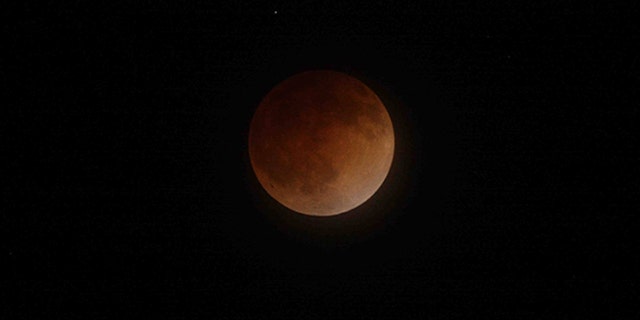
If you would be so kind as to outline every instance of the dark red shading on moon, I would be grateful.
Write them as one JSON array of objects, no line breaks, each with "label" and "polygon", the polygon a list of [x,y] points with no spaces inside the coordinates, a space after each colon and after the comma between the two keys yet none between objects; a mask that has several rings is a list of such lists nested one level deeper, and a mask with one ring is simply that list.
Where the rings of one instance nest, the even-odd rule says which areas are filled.
[{"label": "dark red shading on moon", "polygon": [[310,71],[294,75],[274,87],[264,98],[257,109],[251,122],[249,136],[249,154],[251,163],[258,180],[269,195],[288,208],[299,213],[315,216],[330,216],[350,211],[367,201],[380,188],[388,173],[393,159],[394,147],[394,134],[391,119],[380,99],[370,88],[354,77],[335,71]]}]

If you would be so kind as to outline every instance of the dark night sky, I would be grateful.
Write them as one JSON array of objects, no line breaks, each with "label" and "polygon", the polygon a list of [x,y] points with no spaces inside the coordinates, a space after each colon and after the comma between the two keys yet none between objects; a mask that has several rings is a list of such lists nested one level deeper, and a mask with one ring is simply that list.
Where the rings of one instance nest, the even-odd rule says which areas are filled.
[{"label": "dark night sky", "polygon": [[[374,319],[441,319],[489,317],[493,319],[573,319],[596,315],[614,319],[637,318],[640,292],[637,281],[640,180],[639,91],[640,53],[631,47],[640,40],[639,29],[631,23],[639,12],[615,5],[582,5],[581,1],[519,5],[511,3],[426,5],[366,3],[321,4],[309,1],[248,5],[195,1],[188,5],[160,3],[15,7],[17,22],[3,22],[2,84],[6,91],[0,126],[5,171],[0,206],[0,263],[8,266],[1,288],[11,302],[0,310],[3,319],[48,318],[106,319],[118,315],[175,319]],[[396,128],[396,153],[389,177],[373,199],[352,212],[326,220],[298,215],[280,206],[258,186],[247,159],[248,122],[262,97],[276,84],[299,71],[330,68],[354,75],[372,87],[385,102]]]}]

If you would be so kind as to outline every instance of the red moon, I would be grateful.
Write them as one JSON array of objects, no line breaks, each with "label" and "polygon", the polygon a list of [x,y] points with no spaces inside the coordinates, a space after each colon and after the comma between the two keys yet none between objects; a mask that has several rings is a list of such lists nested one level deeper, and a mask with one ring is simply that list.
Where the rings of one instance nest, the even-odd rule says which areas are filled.
[{"label": "red moon", "polygon": [[251,121],[249,136],[249,157],[257,179],[270,196],[286,207],[296,212],[313,216],[332,216],[352,210],[367,201],[380,187],[388,174],[393,159],[394,147],[394,134],[392,122],[385,107],[377,95],[361,81],[349,75],[334,71],[309,71],[294,75],[280,83],[263,98]]}]

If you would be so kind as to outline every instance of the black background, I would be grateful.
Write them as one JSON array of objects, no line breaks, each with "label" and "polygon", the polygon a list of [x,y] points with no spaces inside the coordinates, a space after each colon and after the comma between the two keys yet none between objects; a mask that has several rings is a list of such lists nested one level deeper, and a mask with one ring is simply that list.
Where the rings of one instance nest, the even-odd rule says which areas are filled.
[{"label": "black background", "polygon": [[[264,4],[226,4],[198,1],[180,5],[167,2],[45,5],[24,4],[9,11],[16,22],[2,22],[6,57],[2,62],[5,103],[1,118],[4,167],[1,212],[3,274],[6,319],[37,318],[98,319],[127,316],[178,319],[254,319],[261,318],[328,319],[412,318],[575,319],[598,314],[624,320],[639,317],[640,289],[636,281],[640,184],[638,84],[640,61],[632,45],[640,41],[633,19],[639,12],[616,4],[588,5],[578,2],[455,4],[273,2]],[[326,220],[298,215],[280,206],[260,188],[251,170],[246,149],[249,120],[262,97],[276,84],[297,72],[328,68],[356,76],[375,90],[386,104],[396,129],[396,153],[389,177],[374,198],[352,212]]]}]

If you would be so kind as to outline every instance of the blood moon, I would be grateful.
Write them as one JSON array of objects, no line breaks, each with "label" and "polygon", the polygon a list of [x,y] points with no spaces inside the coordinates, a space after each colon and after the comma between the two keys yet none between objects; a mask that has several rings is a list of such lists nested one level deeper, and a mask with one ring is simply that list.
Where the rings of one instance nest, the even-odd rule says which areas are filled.
[{"label": "blood moon", "polygon": [[258,180],[267,193],[284,206],[299,213],[314,216],[329,216],[347,212],[367,201],[380,187],[388,174],[393,159],[394,147],[394,132],[390,116],[378,96],[368,87],[356,78],[340,72],[324,70],[299,73],[281,82],[264,97],[252,118],[249,135],[249,158]]}]

